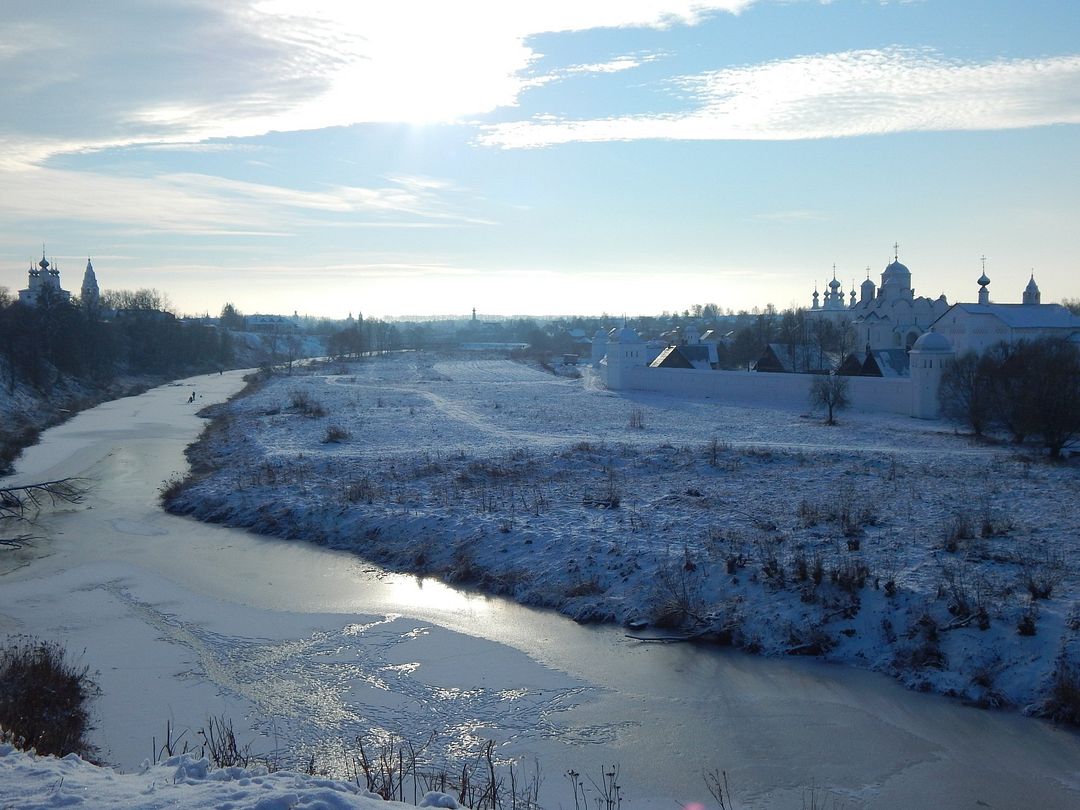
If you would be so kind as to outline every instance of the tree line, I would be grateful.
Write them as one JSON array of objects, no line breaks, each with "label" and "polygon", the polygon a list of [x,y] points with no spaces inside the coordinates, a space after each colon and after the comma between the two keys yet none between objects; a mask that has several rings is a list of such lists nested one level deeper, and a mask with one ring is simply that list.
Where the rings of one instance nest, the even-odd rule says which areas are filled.
[{"label": "tree line", "polygon": [[7,392],[12,394],[21,381],[46,394],[64,377],[104,386],[122,375],[172,376],[222,368],[232,362],[232,341],[228,334],[200,323],[178,320],[167,308],[167,297],[155,290],[107,291],[101,297],[117,314],[106,320],[99,315],[102,310],[81,306],[78,300],[66,300],[44,287],[35,305],[29,306],[15,300],[5,289],[0,289],[0,350]]},{"label": "tree line", "polygon": [[960,356],[944,371],[939,391],[942,413],[968,427],[978,436],[992,431],[1003,431],[1019,444],[1030,439],[1038,440],[1052,457],[1059,457],[1063,449],[1080,435],[1080,350],[1066,339],[1045,338],[1012,344],[998,344],[982,353],[968,352]]}]

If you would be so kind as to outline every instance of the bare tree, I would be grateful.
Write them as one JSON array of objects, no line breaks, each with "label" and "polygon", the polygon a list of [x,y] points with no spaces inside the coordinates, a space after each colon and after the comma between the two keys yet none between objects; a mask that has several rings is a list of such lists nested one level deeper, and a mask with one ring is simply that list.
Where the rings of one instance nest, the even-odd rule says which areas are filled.
[{"label": "bare tree", "polygon": [[943,411],[947,414],[964,420],[978,433],[988,426],[1001,425],[1020,443],[1030,438],[1038,438],[1052,457],[1059,457],[1063,449],[1080,436],[1080,353],[1069,341],[1056,338],[1042,338],[1029,341],[993,346],[977,357],[971,353],[961,356],[943,376],[940,394]]},{"label": "bare tree", "polygon": [[833,372],[829,374],[816,377],[811,385],[810,394],[810,401],[812,408],[822,407],[827,410],[826,425],[836,425],[834,413],[846,408],[851,404],[848,395],[848,378]]},{"label": "bare tree", "polygon": [[992,374],[992,367],[988,358],[981,358],[974,352],[966,352],[944,370],[938,393],[939,400],[943,414],[969,426],[976,435],[982,435],[989,424],[995,409],[995,397]]}]

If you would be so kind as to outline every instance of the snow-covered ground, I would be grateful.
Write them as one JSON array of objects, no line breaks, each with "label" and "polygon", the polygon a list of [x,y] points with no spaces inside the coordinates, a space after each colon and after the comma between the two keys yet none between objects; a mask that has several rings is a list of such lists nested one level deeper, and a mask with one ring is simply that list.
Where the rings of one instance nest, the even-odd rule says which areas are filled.
[{"label": "snow-covered ground", "polygon": [[[211,768],[207,760],[186,755],[173,757],[153,766],[148,760],[138,773],[123,774],[87,763],[74,754],[62,759],[36,756],[16,750],[10,745],[0,744],[0,807],[27,810],[70,807],[111,808],[115,810],[154,810],[168,808],[219,808],[233,810],[286,810],[297,807],[315,810],[390,810],[407,806],[384,800],[349,783],[284,771],[267,774],[265,768]],[[425,806],[454,808],[457,804],[450,796],[431,794],[424,799]]]},{"label": "snow-covered ground", "polygon": [[1053,463],[1008,446],[977,444],[942,423],[843,413],[838,427],[825,427],[817,417],[789,410],[751,409],[649,393],[605,391],[590,373],[574,381],[506,360],[404,354],[275,379],[226,407],[192,457],[199,476],[172,503],[173,510],[270,534],[348,548],[384,566],[471,584],[531,605],[549,606],[581,620],[611,620],[706,634],[767,655],[806,654],[891,674],[906,684],[990,705],[1037,707],[1046,696],[1059,656],[1080,657],[1080,579],[1075,565],[1080,537],[1080,466]]}]

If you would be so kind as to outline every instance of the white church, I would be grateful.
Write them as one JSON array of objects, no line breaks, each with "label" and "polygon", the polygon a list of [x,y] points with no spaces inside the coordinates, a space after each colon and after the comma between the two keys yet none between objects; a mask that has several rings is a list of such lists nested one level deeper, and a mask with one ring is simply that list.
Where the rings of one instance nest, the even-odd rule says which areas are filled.
[{"label": "white church", "polygon": [[[71,293],[61,287],[60,272],[57,263],[48,261],[43,248],[42,257],[35,267],[32,263],[28,272],[28,287],[18,291],[18,302],[28,306],[37,306],[41,298],[47,295],[52,296],[55,300],[67,302],[71,300]],[[89,309],[96,309],[100,302],[100,292],[92,262],[88,257],[80,294],[80,302],[83,307]]]},{"label": "white church", "polygon": [[[1072,341],[1080,352],[1080,318],[1060,304],[1042,304],[1040,291],[1032,273],[1019,303],[992,303],[985,268],[978,281],[977,303],[948,304],[943,294],[935,299],[915,298],[910,271],[895,257],[882,274],[880,289],[868,278],[862,284],[858,301],[853,290],[847,303],[835,276],[822,303],[816,289],[809,316],[849,320],[866,351],[906,351],[906,369],[899,375],[848,377],[848,395],[855,410],[901,414],[931,420],[939,417],[938,389],[942,374],[955,358],[970,351],[979,352],[999,343],[1053,337]],[[614,390],[635,389],[711,397],[739,404],[806,406],[814,374],[774,373],[659,367],[653,360],[655,354],[634,330],[626,325],[609,333],[598,333],[593,342],[593,361],[607,387]]]}]

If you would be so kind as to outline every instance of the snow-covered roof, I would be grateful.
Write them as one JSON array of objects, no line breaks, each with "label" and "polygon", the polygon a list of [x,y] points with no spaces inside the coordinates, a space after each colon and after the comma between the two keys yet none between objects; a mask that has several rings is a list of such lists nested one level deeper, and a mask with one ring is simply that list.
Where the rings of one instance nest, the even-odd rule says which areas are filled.
[{"label": "snow-covered roof", "polygon": [[[872,350],[870,354],[877,372],[883,377],[895,378],[908,376],[910,367],[908,352],[903,349],[892,348],[894,349],[884,349]],[[864,363],[864,372],[869,370],[869,366]]]},{"label": "snow-covered roof", "polygon": [[711,370],[709,346],[699,344],[695,345],[667,346],[650,364],[651,368],[689,368],[701,370]]},{"label": "snow-covered roof", "polygon": [[959,311],[969,315],[989,315],[997,318],[1010,328],[1015,329],[1060,328],[1073,328],[1080,329],[1080,317],[1075,316],[1065,307],[1059,304],[982,304],[960,303],[954,305],[942,318]]}]

